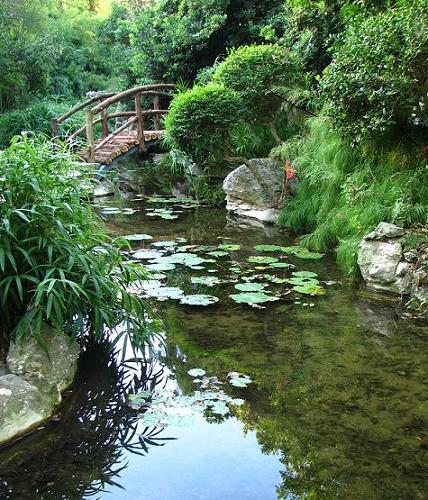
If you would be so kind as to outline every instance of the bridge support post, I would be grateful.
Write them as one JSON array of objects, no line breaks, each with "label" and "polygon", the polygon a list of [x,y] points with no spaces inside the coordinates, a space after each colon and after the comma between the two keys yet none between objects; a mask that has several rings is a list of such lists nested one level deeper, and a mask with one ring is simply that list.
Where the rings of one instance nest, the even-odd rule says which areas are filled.
[{"label": "bridge support post", "polygon": [[90,163],[94,163],[95,161],[95,149],[93,129],[93,123],[94,117],[92,112],[88,110],[87,114],[86,127],[86,133],[89,150],[88,158],[88,162]]},{"label": "bridge support post", "polygon": [[102,129],[103,137],[107,137],[109,135],[108,118],[108,114],[106,109],[102,109],[101,114]]},{"label": "bridge support post", "polygon": [[59,136],[59,120],[55,118],[54,118],[51,125],[52,127],[52,137],[55,138]]},{"label": "bridge support post", "polygon": [[137,136],[139,144],[139,150],[143,153],[147,151],[147,146],[145,141],[144,130],[144,126],[142,110],[141,99],[141,93],[137,92],[135,95],[135,107],[137,122]]},{"label": "bridge support post", "polygon": [[[155,94],[153,102],[154,104],[154,112],[159,111],[160,107],[160,96]],[[160,125],[161,119],[160,114],[156,113],[154,117],[155,130],[160,130]]]}]

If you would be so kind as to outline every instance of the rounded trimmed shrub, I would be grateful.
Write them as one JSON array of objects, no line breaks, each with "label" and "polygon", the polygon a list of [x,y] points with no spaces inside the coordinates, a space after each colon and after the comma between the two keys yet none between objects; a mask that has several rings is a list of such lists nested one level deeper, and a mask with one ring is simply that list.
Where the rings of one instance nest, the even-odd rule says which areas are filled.
[{"label": "rounded trimmed shrub", "polygon": [[282,94],[295,87],[301,80],[303,74],[298,56],[288,49],[276,44],[258,45],[242,46],[236,49],[232,49],[225,60],[220,64],[213,76],[213,81],[221,84],[240,93],[244,101],[248,117],[255,121],[269,122],[281,105],[282,100],[271,92]]},{"label": "rounded trimmed shrub", "polygon": [[195,86],[190,90],[178,94],[173,100],[170,111],[165,120],[166,138],[171,146],[184,152],[201,166],[206,166],[211,163],[223,159],[231,140],[231,134],[235,126],[239,124],[242,120],[244,108],[244,103],[240,94],[234,90],[217,83],[211,83],[205,86]]}]

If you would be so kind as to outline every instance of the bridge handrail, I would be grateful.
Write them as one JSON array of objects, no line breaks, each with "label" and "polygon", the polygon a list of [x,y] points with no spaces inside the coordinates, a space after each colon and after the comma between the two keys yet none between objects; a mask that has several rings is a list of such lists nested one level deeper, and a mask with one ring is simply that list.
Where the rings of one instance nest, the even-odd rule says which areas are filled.
[{"label": "bridge handrail", "polygon": [[[53,137],[59,137],[59,125],[76,113],[86,108],[86,124],[73,132],[64,141],[71,144],[75,138],[86,131],[86,136],[88,147],[89,162],[94,162],[95,152],[99,150],[125,129],[136,123],[137,133],[137,141],[141,151],[146,151],[146,141],[144,131],[144,116],[154,116],[154,128],[159,131],[161,126],[161,116],[168,114],[168,109],[160,109],[161,97],[173,98],[171,91],[176,89],[176,84],[151,84],[135,86],[122,92],[109,92],[97,94],[76,106],[60,117],[52,120],[52,129]],[[108,114],[108,108],[112,105],[130,97],[134,100],[134,110],[128,111],[116,111]],[[108,122],[111,118],[130,117],[110,134]],[[143,95],[153,97],[153,109],[143,110],[141,99]],[[102,123],[102,140],[96,144],[94,137],[94,124]],[[93,103],[97,104],[88,109]]]},{"label": "bridge handrail", "polygon": [[176,90],[176,84],[153,84],[151,85],[145,85],[137,86],[115,94],[112,96],[107,98],[96,106],[89,110],[94,114],[96,114],[113,104],[128,97],[133,96],[138,93],[141,93],[141,95],[147,94],[154,95],[163,95],[167,97],[171,97],[171,95],[167,93],[162,92],[162,90]]},{"label": "bridge handrail", "polygon": [[116,92],[102,92],[104,93],[99,93],[93,96],[85,101],[78,104],[66,113],[59,117],[52,119],[52,133],[53,137],[57,137],[59,134],[59,125],[66,120],[78,112],[86,108],[93,103],[98,101],[103,100],[116,94]]}]

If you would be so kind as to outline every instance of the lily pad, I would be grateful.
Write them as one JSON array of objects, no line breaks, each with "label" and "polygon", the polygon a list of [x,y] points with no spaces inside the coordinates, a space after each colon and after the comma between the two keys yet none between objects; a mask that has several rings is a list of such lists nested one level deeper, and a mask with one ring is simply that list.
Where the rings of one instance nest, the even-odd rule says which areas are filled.
[{"label": "lily pad", "polygon": [[286,262],[276,262],[269,264],[269,267],[280,269],[283,268],[283,269],[290,268],[291,266],[291,264]]},{"label": "lily pad", "polygon": [[318,285],[319,281],[318,280],[313,278],[297,277],[293,277],[288,279],[287,278],[287,283],[294,285],[300,286],[311,285]]},{"label": "lily pad", "polygon": [[292,276],[296,277],[305,278],[317,278],[317,273],[309,271],[297,271],[292,273]]},{"label": "lily pad", "polygon": [[143,234],[137,233],[136,234],[132,234],[123,236],[121,237],[129,241],[140,241],[151,240],[154,238],[153,237],[147,234]]},{"label": "lily pad", "polygon": [[210,405],[210,408],[212,412],[212,413],[224,416],[229,413],[229,409],[225,402],[221,401],[217,401]]},{"label": "lily pad", "polygon": [[276,301],[280,299],[276,296],[268,295],[263,292],[244,292],[242,293],[229,295],[233,300],[238,303],[242,303],[250,305],[257,304],[262,304],[267,302]]},{"label": "lily pad", "polygon": [[230,254],[226,251],[211,251],[213,252],[208,252],[207,255],[211,256],[216,258],[226,256]]},{"label": "lily pad", "polygon": [[252,383],[252,379],[249,376],[235,372],[232,372],[228,374],[229,379],[229,383],[234,386],[244,388],[248,386],[248,385]]},{"label": "lily pad", "polygon": [[247,259],[250,263],[261,264],[271,264],[277,262],[278,260],[277,258],[266,256],[251,256]]},{"label": "lily pad", "polygon": [[162,286],[160,287],[152,288],[148,288],[145,290],[145,294],[150,297],[156,298],[159,300],[165,300],[169,299],[174,300],[179,300],[183,298],[184,292],[180,288],[176,287],[166,287]]},{"label": "lily pad", "polygon": [[201,276],[199,277],[191,277],[191,283],[194,284],[201,284],[210,287],[217,285],[221,283],[221,281],[218,277],[212,276]]},{"label": "lily pad", "polygon": [[283,247],[276,245],[272,245],[266,244],[268,245],[255,245],[254,248],[256,251],[265,252],[281,252]]},{"label": "lily pad", "polygon": [[173,247],[177,245],[176,241],[159,241],[151,243],[152,246],[164,248],[169,248]]},{"label": "lily pad", "polygon": [[153,394],[149,391],[145,391],[143,390],[136,394],[129,395],[129,399],[133,405],[137,405],[140,406],[144,404],[151,399],[152,395]]},{"label": "lily pad", "polygon": [[302,294],[313,295],[325,295],[325,291],[322,287],[317,284],[312,283],[308,283],[308,284],[298,286],[294,286],[293,289],[295,291]]},{"label": "lily pad", "polygon": [[196,368],[192,369],[189,369],[187,373],[193,377],[201,377],[205,375],[206,373],[206,371],[202,369]]},{"label": "lily pad", "polygon": [[178,218],[178,215],[171,210],[165,209],[152,209],[149,211],[147,211],[147,215],[151,217],[158,217],[162,219],[169,220],[173,220]]},{"label": "lily pad", "polygon": [[264,290],[264,286],[262,284],[256,283],[242,283],[235,285],[235,288],[240,291],[245,292],[261,292]]},{"label": "lily pad", "polygon": [[133,258],[140,260],[150,260],[162,257],[162,252],[161,252],[154,250],[140,250],[132,254]]},{"label": "lily pad", "polygon": [[241,249],[240,245],[236,244],[221,244],[217,246],[219,250],[232,251],[237,251]]},{"label": "lily pad", "polygon": [[315,259],[313,260],[321,259],[324,255],[324,254],[308,251],[310,250],[303,249],[303,251],[301,252],[295,253],[295,257],[302,259]]},{"label": "lily pad", "polygon": [[276,284],[283,284],[287,282],[287,279],[285,278],[280,278],[276,276],[268,274],[264,274],[263,277],[269,281]]},{"label": "lily pad", "polygon": [[210,295],[205,295],[201,294],[199,295],[188,295],[183,297],[180,301],[180,303],[184,305],[197,306],[206,306],[214,304],[218,302],[219,301],[218,297],[217,297]]},{"label": "lily pad", "polygon": [[290,246],[286,247],[281,247],[281,252],[287,254],[294,254],[302,250],[302,247],[296,246]]},{"label": "lily pad", "polygon": [[176,266],[172,263],[153,263],[145,266],[147,269],[158,272],[169,271],[174,270]]}]

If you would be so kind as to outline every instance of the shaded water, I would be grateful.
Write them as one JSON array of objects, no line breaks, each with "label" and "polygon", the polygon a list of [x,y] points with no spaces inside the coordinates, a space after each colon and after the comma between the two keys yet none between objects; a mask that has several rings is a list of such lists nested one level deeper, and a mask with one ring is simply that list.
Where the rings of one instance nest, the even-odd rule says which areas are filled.
[{"label": "shaded water", "polygon": [[[105,346],[89,347],[83,357],[79,379],[66,399],[57,419],[26,440],[0,452],[0,498],[35,499],[83,498],[144,499],[239,499],[300,498],[426,498],[428,489],[427,327],[398,317],[395,301],[349,286],[330,258],[309,262],[290,259],[300,268],[317,272],[322,280],[342,280],[341,284],[328,287],[326,296],[300,301],[281,301],[261,310],[237,305],[226,298],[232,288],[208,289],[222,299],[217,306],[196,309],[165,302],[157,307],[165,325],[166,341],[156,360],[141,360],[133,373]],[[196,367],[224,380],[228,372],[236,371],[250,375],[255,382],[245,389],[224,387],[231,396],[244,398],[247,402],[234,410],[234,417],[200,419],[189,427],[145,428],[125,403],[128,392],[169,383],[188,394],[195,389],[187,370]],[[203,209],[182,213],[177,221],[166,221],[144,216],[144,206],[128,203],[143,210],[131,216],[120,215],[110,219],[111,227],[121,234],[149,233],[156,239],[188,238],[189,243],[216,244],[230,240],[243,246],[236,258],[244,260],[253,253],[251,246],[262,243],[292,244],[273,227],[258,227],[227,217],[224,210]],[[178,273],[176,283],[184,282]]]}]

